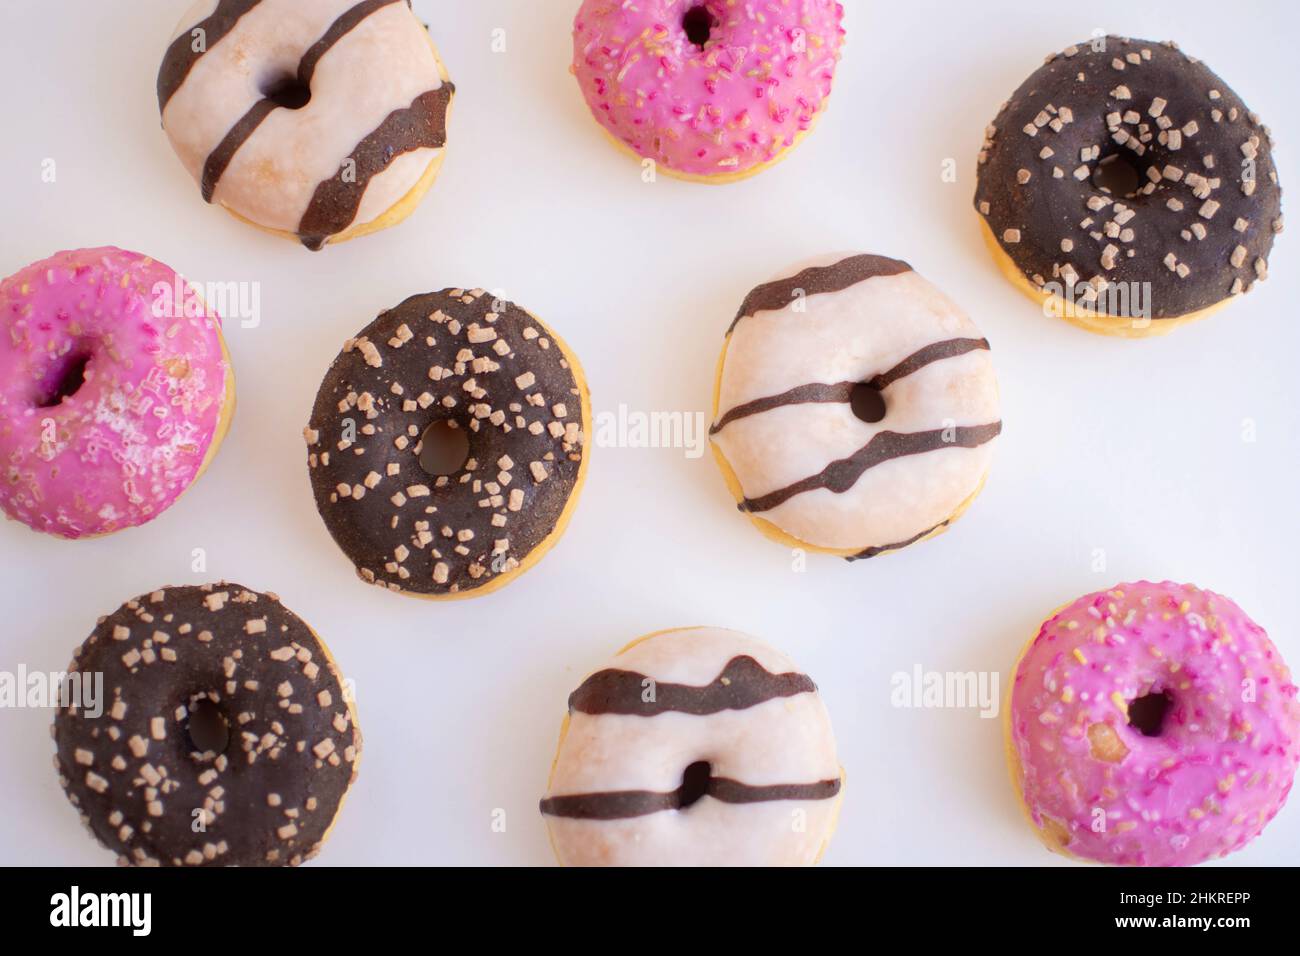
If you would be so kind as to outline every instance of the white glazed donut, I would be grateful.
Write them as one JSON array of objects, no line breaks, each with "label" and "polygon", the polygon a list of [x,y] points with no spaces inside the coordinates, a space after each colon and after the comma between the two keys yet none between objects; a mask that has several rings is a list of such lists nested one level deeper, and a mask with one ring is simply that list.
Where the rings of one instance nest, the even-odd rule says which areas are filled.
[{"label": "white glazed donut", "polygon": [[180,159],[201,188],[204,198],[269,231],[295,237],[313,249],[395,224],[411,211],[434,180],[444,152],[447,114],[454,92],[425,29],[404,0],[197,0],[177,29],[160,66],[157,88],[163,126]]},{"label": "white glazed donut", "polygon": [[769,536],[787,545],[857,559],[899,549],[944,530],[978,494],[989,468],[994,440],[1001,430],[998,390],[987,342],[961,309],[902,261],[871,255],[826,258],[792,276],[760,285],[748,295],[727,335],[716,384],[712,438],[715,455],[738,505]]},{"label": "white glazed donut", "polygon": [[654,633],[627,646],[609,668],[592,674],[572,695],[542,810],[558,860],[565,865],[810,865],[819,859],[833,832],[842,795],[842,777],[829,717],[811,679],[797,671],[788,658],[749,636],[730,630],[698,627]]}]

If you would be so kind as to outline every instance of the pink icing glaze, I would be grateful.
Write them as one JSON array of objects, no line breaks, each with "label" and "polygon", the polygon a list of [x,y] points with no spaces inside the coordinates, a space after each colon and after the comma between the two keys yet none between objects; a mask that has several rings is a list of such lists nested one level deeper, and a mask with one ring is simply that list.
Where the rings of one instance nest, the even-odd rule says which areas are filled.
[{"label": "pink icing glaze", "polygon": [[[170,506],[197,477],[218,427],[227,392],[228,365],[222,350],[219,318],[204,311],[198,296],[173,270],[149,258],[113,247],[62,252],[29,266],[0,284],[0,459],[4,468],[0,504],[7,515],[38,530],[69,538],[102,534],[148,522]],[[72,394],[51,405],[63,380],[75,381],[75,369],[84,361],[84,383]]]},{"label": "pink icing glaze", "polygon": [[[610,133],[640,155],[681,173],[702,176],[736,174],[775,158],[809,128],[828,97],[843,40],[842,5],[834,0],[689,0],[584,0],[575,20],[573,69],[594,116]],[[703,49],[692,43],[683,24],[688,10],[705,6],[714,22]]]},{"label": "pink icing glaze", "polygon": [[[1011,694],[1011,742],[1021,767],[1024,800],[1035,824],[1068,831],[1067,852],[1090,860],[1125,865],[1191,865],[1238,850],[1259,834],[1284,804],[1300,761],[1300,704],[1288,670],[1266,633],[1230,600],[1189,585],[1140,582],[1081,597],[1045,622],[1018,665]],[[1128,723],[1128,703],[1147,694],[1164,692],[1170,701],[1157,735],[1148,737]]]}]

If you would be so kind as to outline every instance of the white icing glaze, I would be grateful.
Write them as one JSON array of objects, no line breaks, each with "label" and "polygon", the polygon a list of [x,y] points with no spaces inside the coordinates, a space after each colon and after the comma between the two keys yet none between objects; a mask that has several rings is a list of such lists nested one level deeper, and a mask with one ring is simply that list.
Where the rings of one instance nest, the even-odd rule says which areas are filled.
[{"label": "white icing glaze", "polygon": [[[687,767],[699,761],[709,762],[712,776],[733,779],[752,786],[813,783],[842,777],[830,720],[818,693],[802,693],[768,700],[749,708],[704,715],[670,712],[647,716],[572,712],[552,773],[547,796],[627,790],[676,791]],[[797,865],[814,863],[834,829],[841,794],[824,800],[776,800],[742,805],[705,797],[683,810],[666,810],[626,819],[598,820],[545,816],[558,859],[565,865]],[[640,641],[617,656],[610,667],[642,673],[658,682],[702,686],[713,683],[732,658],[748,655],[773,674],[799,672],[791,660],[766,645],[737,631],[700,627],[660,633]]]},{"label": "white icing glaze", "polygon": [[[335,176],[359,143],[393,111],[406,108],[420,94],[442,87],[441,66],[423,26],[404,2],[397,2],[372,12],[328,51],[314,70],[311,101],[300,110],[275,109],[236,153],[216,187],[213,199],[262,227],[294,233],[319,183]],[[356,0],[262,0],[196,62],[163,111],[163,125],[179,157],[196,181],[201,181],[205,161],[239,119],[263,97],[266,86],[278,78],[294,76],[303,55]],[[373,221],[397,204],[417,183],[441,149],[420,149],[399,157],[368,183],[354,226]],[[186,33],[215,7],[211,0],[200,0],[183,19],[175,35]]]},{"label": "white icing glaze", "polygon": [[438,156],[441,150],[431,149],[418,149],[394,158],[387,168],[372,179],[364,195],[355,222],[368,223],[380,217],[408,192],[412,183],[418,182],[432,160]]},{"label": "white icing glaze", "polygon": [[194,25],[201,22],[218,10],[220,0],[199,0],[187,13],[185,17],[176,27],[171,36],[173,40],[183,33],[189,33]]},{"label": "white icing glaze", "polygon": [[[888,370],[926,346],[951,339],[982,338],[976,326],[949,298],[913,271],[891,276],[875,276],[841,291],[807,296],[802,313],[788,307],[741,318],[728,340],[720,384],[718,417],[739,405],[812,383],[864,382]],[[713,438],[749,499],[762,496],[819,473],[832,462],[850,456],[882,431],[906,433],[999,422],[998,386],[988,350],[981,349],[928,364],[884,389],[887,412],[882,421],[869,424],[856,417],[848,403],[810,403],[786,405],[730,421]],[[902,543],[950,518],[978,488],[989,467],[994,441],[972,448],[950,447],[886,461],[866,470],[846,493],[815,489],[798,494],[759,515],[800,540],[827,550],[854,550]],[[814,264],[829,265],[844,258],[838,255]]]}]

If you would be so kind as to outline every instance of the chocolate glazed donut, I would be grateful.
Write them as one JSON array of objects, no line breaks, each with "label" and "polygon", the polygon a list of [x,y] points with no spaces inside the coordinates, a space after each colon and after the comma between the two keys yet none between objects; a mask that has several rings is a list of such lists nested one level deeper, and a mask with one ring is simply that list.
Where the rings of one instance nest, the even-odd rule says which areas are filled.
[{"label": "chocolate glazed donut", "polygon": [[[1216,74],[1174,45],[1110,36],[1051,55],[1015,92],[988,128],[979,159],[975,204],[987,227],[986,237],[1011,280],[1030,294],[1065,296],[1100,315],[1077,323],[1096,331],[1128,335],[1160,333],[1250,288],[1267,274],[1267,258],[1282,224],[1279,187],[1268,128]],[[1135,289],[1135,283],[1148,291],[1151,323],[1135,322],[1132,295],[1115,296],[1114,288]]]},{"label": "chocolate glazed donut", "polygon": [[59,710],[54,723],[55,765],[65,791],[91,833],[127,865],[296,865],[316,854],[327,837],[356,772],[362,741],[348,696],[327,649],[308,626],[270,594],[224,583],[161,589],[127,602],[103,619],[77,651],[69,671],[88,676],[103,674],[103,714],[91,715],[75,702]]},{"label": "chocolate glazed donut", "polygon": [[[383,314],[347,343],[323,379],[307,430],[308,464],[316,503],[330,533],[365,581],[393,590],[435,598],[461,597],[495,590],[536,563],[561,534],[576,503],[586,469],[591,404],[579,363],[554,333],[524,309],[478,290],[451,289],[411,298]],[[467,439],[468,457],[447,473],[430,473],[421,463],[426,433],[438,422]]]}]

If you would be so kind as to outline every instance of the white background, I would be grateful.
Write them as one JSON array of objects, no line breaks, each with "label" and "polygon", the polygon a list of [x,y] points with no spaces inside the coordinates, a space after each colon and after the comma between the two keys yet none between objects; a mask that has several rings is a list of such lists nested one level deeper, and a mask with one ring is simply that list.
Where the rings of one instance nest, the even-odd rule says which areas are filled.
[{"label": "white background", "polygon": [[[537,810],[568,692],[628,639],[658,628],[707,622],[747,630],[788,651],[818,682],[833,717],[850,786],[826,864],[1051,864],[1020,815],[1004,769],[1000,723],[966,711],[892,709],[890,674],[913,669],[1007,671],[1043,616],[1077,595],[1138,577],[1192,581],[1233,597],[1268,630],[1292,666],[1300,666],[1295,554],[1300,411],[1295,380],[1300,272],[1290,231],[1276,243],[1269,281],[1221,314],[1159,340],[1099,338],[1043,316],[993,269],[970,202],[983,125],[1044,56],[1098,29],[1154,40],[1173,39],[1214,68],[1274,129],[1281,183],[1298,188],[1294,4],[1067,4],[847,2],[848,40],[828,111],[816,132],[784,163],[742,184],[714,187],[641,179],[639,166],[604,141],[568,71],[575,0],[416,0],[458,87],[444,171],[422,206],[402,227],[316,254],[260,233],[205,205],[160,131],[153,83],[163,47],[189,0],[5,0],[0,43],[0,275],[65,248],[112,244],[151,254],[195,280],[261,282],[263,323],[254,330],[227,323],[240,397],[232,432],[207,475],[157,522],[104,539],[68,543],[0,522],[0,670],[64,668],[99,616],[151,588],[225,578],[276,593],[320,632],[356,687],[365,747],[360,776],[318,865],[363,863],[544,865],[553,862]],[[985,493],[948,535],[864,564],[813,558],[804,574],[738,514],[711,460],[668,450],[595,448],[588,485],[567,535],[536,569],[488,598],[435,605],[360,584],[314,511],[301,434],[322,374],[346,337],[409,295],[457,285],[502,289],[562,333],[587,366],[595,409],[706,410],[722,333],[746,291],[802,258],[852,248],[905,258],[966,308],[992,341],[1006,424]],[[50,711],[0,710],[0,863],[109,864],[113,857],[84,835],[51,770]],[[1300,798],[1296,798],[1234,864],[1300,863]],[[208,573],[191,572],[192,549],[206,549]],[[958,182],[940,180],[944,158],[957,160]],[[41,182],[44,159],[57,160],[57,183]],[[491,52],[493,29],[504,28],[508,52]],[[506,810],[506,833],[492,832],[493,809]]]}]

